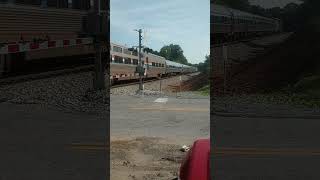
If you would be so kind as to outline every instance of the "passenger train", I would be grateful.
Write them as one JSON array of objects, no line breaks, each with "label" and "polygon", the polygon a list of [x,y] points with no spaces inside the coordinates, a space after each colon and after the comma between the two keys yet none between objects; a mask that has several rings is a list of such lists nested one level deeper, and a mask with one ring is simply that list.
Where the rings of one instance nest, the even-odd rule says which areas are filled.
[{"label": "passenger train", "polygon": [[[138,60],[138,53],[134,51],[129,51],[127,47],[115,43],[111,43],[110,54],[110,78],[112,83],[116,81],[138,79],[140,75],[136,72],[136,68],[139,63]],[[142,53],[142,64],[144,68],[145,72],[144,74],[144,78],[157,78],[167,76],[196,72],[197,68],[168,60],[163,57],[150,53]]]},{"label": "passenger train", "polygon": [[[30,42],[38,42],[58,40],[84,38],[90,37],[90,17],[94,9],[92,0],[48,0],[44,1],[36,0],[0,0],[0,30],[0,47],[9,44],[16,44]],[[79,59],[79,57],[89,57],[93,56],[95,50],[93,44],[45,49],[7,54],[0,54],[0,76],[5,73],[19,71],[23,69],[25,64],[32,61],[40,62],[49,61],[62,58],[66,59]],[[138,64],[138,54],[129,50],[124,46],[113,43],[111,43],[110,52],[110,68],[112,81],[135,79],[140,78],[136,72],[136,68]],[[196,68],[166,60],[165,58],[149,53],[143,53],[142,62],[145,70],[144,74],[145,78],[152,77],[159,77],[172,75],[181,73],[196,72]],[[103,51],[108,51],[107,44],[103,44]]]},{"label": "passenger train", "polygon": [[213,4],[211,7],[211,40],[213,43],[217,43],[224,42],[230,40],[235,40],[248,37],[273,33],[281,32],[282,27],[281,26],[281,20],[273,18],[268,18],[253,14],[238,10],[226,7],[221,5]]}]

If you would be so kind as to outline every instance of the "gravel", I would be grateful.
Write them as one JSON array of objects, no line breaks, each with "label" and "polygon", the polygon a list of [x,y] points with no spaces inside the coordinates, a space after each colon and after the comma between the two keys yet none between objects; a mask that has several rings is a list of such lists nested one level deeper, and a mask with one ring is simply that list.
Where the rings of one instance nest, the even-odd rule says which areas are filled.
[{"label": "gravel", "polygon": [[[176,93],[172,91],[172,89],[168,86],[179,86],[180,82],[180,77],[178,76],[174,76],[176,77],[172,77],[165,79],[157,81],[150,82],[144,83],[144,95],[149,96],[176,96]],[[138,84],[134,85],[127,86],[114,88],[112,88],[109,92],[113,95],[136,95],[139,88]],[[185,81],[191,78],[193,76],[183,75],[181,77],[181,81]],[[160,90],[160,83],[161,85],[161,93]]]},{"label": "gravel", "polygon": [[164,180],[173,179],[177,177],[181,163],[186,155],[186,152],[180,152],[181,144],[172,144],[168,143],[166,139],[147,137],[139,137],[135,139],[131,139],[116,141],[111,141],[111,179],[133,179]]},{"label": "gravel", "polygon": [[[7,103],[24,104],[39,104],[43,106],[52,107],[68,112],[72,112],[101,113],[107,113],[109,109],[109,104],[107,96],[107,90],[100,91],[96,92],[92,90],[93,80],[92,72],[87,72],[83,73],[79,73],[60,76],[37,80],[35,80],[0,86],[0,103],[9,102]],[[166,79],[163,79],[161,83],[162,89],[160,93],[160,81],[149,82],[144,84],[144,96],[175,96],[176,94],[171,91],[168,85],[179,85],[180,78],[177,76]],[[126,87],[113,88],[109,91],[113,95],[136,95],[136,91],[138,90],[138,85],[124,86]],[[191,77],[183,74],[181,78],[183,82]]]},{"label": "gravel", "polygon": [[0,99],[6,99],[6,102],[20,104],[40,104],[44,106],[48,106],[57,108],[66,111],[71,112],[75,111],[93,113],[97,113],[106,112],[109,108],[106,91],[95,92],[92,90],[93,76],[90,72],[82,73],[60,76],[37,80],[30,81],[8,85],[0,86]]},{"label": "gravel", "polygon": [[320,108],[314,107],[308,107],[304,105],[294,104],[288,101],[288,98],[273,94],[254,94],[250,95],[227,96],[223,97],[212,97],[211,101],[212,107],[215,110],[221,112],[248,114],[252,113],[260,115],[271,115],[275,116],[279,115],[306,116],[313,116],[315,115],[320,117]]}]

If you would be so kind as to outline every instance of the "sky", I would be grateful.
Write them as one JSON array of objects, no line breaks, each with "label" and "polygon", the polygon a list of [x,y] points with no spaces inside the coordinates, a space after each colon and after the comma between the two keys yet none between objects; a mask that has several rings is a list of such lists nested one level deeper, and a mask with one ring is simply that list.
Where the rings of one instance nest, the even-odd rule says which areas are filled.
[{"label": "sky", "polygon": [[292,2],[294,3],[298,3],[301,1],[297,0],[249,0],[249,2],[253,5],[259,5],[265,8],[279,7],[283,7],[287,4]]},{"label": "sky", "polygon": [[111,42],[117,43],[129,47],[138,45],[138,32],[134,31],[134,29],[142,28],[145,32],[144,36],[143,45],[158,51],[165,45],[174,44],[180,45],[188,61],[193,64],[205,61],[205,56],[209,55],[210,49],[210,0],[139,0],[135,1],[131,0],[110,0],[110,34]]}]

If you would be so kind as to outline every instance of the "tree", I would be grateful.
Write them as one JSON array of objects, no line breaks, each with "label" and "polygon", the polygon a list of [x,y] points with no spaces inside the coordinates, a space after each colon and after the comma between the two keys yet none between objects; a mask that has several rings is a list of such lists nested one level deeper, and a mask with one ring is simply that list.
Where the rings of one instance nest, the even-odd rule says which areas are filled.
[{"label": "tree", "polygon": [[210,73],[210,55],[206,55],[208,56],[205,56],[205,61],[203,62],[201,62],[197,65],[195,66],[199,69],[197,70],[203,73],[208,74]]},{"label": "tree", "polygon": [[184,56],[182,48],[178,45],[172,44],[164,46],[160,49],[160,55],[168,60],[169,60],[183,64],[188,64],[188,62],[185,56]]},{"label": "tree", "polygon": [[219,4],[227,6],[231,8],[242,10],[246,11],[247,10],[250,8],[250,4],[248,0],[213,0],[215,1],[210,1],[216,4]]},{"label": "tree", "polygon": [[159,55],[161,54],[157,51],[154,51],[153,49],[146,47],[145,47],[143,51],[147,53],[151,53],[157,55],[161,56]]}]

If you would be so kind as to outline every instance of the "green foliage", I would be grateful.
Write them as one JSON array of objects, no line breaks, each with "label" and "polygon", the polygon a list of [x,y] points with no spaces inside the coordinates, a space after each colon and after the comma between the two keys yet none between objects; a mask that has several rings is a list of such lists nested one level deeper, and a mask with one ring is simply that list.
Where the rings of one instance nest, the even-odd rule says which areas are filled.
[{"label": "green foliage", "polygon": [[210,85],[207,85],[203,87],[198,90],[201,95],[208,96],[210,95]]},{"label": "green foliage", "polygon": [[178,45],[172,44],[164,46],[160,49],[160,56],[162,56],[169,60],[183,64],[188,64],[188,62],[185,56],[184,56],[182,48]]},{"label": "green foliage", "polygon": [[219,4],[227,6],[232,8],[241,10],[246,11],[250,9],[250,4],[248,0],[235,0],[237,1],[233,0],[215,0],[213,1],[215,4]]},{"label": "green foliage", "polygon": [[196,66],[198,69],[198,71],[203,73],[208,74],[210,73],[210,55],[208,55],[205,57],[205,61],[200,63],[197,65]]},{"label": "green foliage", "polygon": [[154,55],[159,55],[160,57],[160,53],[158,51],[154,51],[153,49],[146,47],[145,49],[144,47],[144,52],[149,53],[156,54]]},{"label": "green foliage", "polygon": [[316,91],[320,92],[320,76],[309,76],[311,77],[307,77],[303,78],[297,82],[294,86],[294,90],[299,92]]},{"label": "green foliage", "polygon": [[247,10],[250,8],[250,4],[248,0],[216,0],[212,2],[214,2],[214,3],[228,6],[229,7],[237,9],[246,11]]}]

